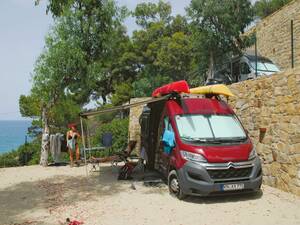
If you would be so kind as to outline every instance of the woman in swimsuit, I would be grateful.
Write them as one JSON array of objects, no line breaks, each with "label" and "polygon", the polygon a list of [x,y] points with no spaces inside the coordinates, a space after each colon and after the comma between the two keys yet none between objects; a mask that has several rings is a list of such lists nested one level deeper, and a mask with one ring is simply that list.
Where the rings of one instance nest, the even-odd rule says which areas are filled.
[{"label": "woman in swimsuit", "polygon": [[69,151],[70,157],[70,166],[73,166],[73,157],[74,151],[76,154],[76,163],[78,166],[80,156],[79,147],[77,142],[77,138],[81,137],[77,130],[75,124],[69,124],[68,126],[70,130],[68,131],[66,136],[67,138],[67,146]]}]

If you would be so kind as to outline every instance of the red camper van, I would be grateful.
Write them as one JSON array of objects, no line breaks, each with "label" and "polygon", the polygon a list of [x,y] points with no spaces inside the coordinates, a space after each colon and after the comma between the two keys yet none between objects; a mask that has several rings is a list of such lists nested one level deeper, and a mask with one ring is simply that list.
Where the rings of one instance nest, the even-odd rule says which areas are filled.
[{"label": "red camper van", "polygon": [[[144,107],[140,120],[142,130],[141,135],[142,146],[146,149],[148,160],[147,164],[148,168],[159,170],[167,179],[170,192],[181,199],[188,195],[197,195],[202,196],[220,194],[248,192],[261,190],[262,176],[261,162],[249,137],[235,113],[226,102],[220,99],[217,92],[212,92],[208,94],[191,94],[187,93],[181,94],[177,92],[165,100],[151,103]],[[159,95],[156,90],[153,95]]]}]

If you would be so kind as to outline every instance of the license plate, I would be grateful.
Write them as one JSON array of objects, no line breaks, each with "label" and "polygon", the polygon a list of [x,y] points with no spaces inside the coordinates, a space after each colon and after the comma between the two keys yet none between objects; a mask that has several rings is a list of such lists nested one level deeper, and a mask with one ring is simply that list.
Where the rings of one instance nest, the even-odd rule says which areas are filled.
[{"label": "license plate", "polygon": [[244,188],[244,184],[242,183],[238,184],[225,184],[221,185],[221,190],[224,191],[239,190],[245,189]]}]

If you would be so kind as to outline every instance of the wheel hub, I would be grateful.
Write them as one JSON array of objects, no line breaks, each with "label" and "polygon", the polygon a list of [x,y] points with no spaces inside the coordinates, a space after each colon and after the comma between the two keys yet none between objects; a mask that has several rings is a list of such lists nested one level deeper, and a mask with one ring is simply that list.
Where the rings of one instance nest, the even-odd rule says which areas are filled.
[{"label": "wheel hub", "polygon": [[179,191],[179,184],[177,179],[175,178],[173,178],[170,183],[170,188],[171,186],[172,191],[177,192]]}]

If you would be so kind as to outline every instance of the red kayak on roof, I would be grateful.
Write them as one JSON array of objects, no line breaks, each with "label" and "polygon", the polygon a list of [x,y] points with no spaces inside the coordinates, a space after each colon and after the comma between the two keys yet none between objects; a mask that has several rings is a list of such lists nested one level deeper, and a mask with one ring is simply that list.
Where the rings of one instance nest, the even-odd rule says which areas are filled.
[{"label": "red kayak on roof", "polygon": [[172,82],[172,83],[165,85],[154,90],[152,94],[152,97],[158,97],[166,95],[174,92],[179,93],[189,93],[189,87],[188,83],[184,80],[182,80],[180,81]]}]

